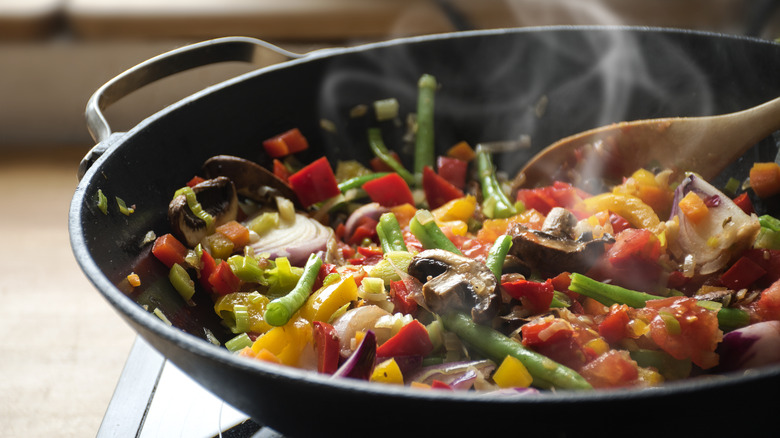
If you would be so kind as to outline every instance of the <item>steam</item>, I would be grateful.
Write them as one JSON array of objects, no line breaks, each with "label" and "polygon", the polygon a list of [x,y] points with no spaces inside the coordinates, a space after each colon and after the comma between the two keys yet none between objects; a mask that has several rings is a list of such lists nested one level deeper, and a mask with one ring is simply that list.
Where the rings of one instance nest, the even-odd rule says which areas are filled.
[{"label": "steam", "polygon": [[[343,127],[351,122],[344,117],[353,105],[393,96],[401,102],[400,115],[415,112],[417,78],[423,73],[435,74],[441,85],[441,92],[437,94],[437,142],[441,150],[461,140],[472,142],[513,142],[530,137],[531,147],[499,159],[500,167],[510,172],[518,169],[532,154],[556,140],[590,128],[632,119],[709,114],[715,106],[706,76],[691,58],[691,52],[677,46],[677,41],[651,32],[622,32],[612,27],[602,27],[595,31],[578,28],[537,29],[527,28],[489,31],[487,38],[468,33],[449,34],[443,41],[414,40],[400,44],[380,45],[377,50],[360,50],[347,60],[331,62],[322,85],[320,100],[321,113]],[[508,2],[517,17],[534,17],[537,23],[547,21],[543,15],[548,12],[568,23],[619,24],[619,18],[604,2],[575,0]],[[600,162],[588,163],[593,172],[599,173]],[[539,110],[542,100],[544,111]]]}]

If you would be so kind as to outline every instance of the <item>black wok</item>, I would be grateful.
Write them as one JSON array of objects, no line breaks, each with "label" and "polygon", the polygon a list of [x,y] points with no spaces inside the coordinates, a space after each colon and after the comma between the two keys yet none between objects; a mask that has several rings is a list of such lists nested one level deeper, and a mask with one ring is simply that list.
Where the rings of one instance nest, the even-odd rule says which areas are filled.
[{"label": "black wok", "polygon": [[[669,116],[690,116],[729,112],[749,107],[780,95],[780,46],[770,41],[687,31],[638,28],[566,27],[480,31],[411,38],[357,47],[314,52],[300,57],[284,53],[290,60],[214,85],[147,118],[126,133],[112,133],[99,111],[135,88],[176,71],[211,62],[249,59],[262,43],[250,39],[229,38],[196,45],[153,59],[110,82],[93,96],[88,113],[89,125],[99,143],[80,168],[82,177],[72,202],[69,223],[73,253],[91,282],[141,336],[200,384],[259,422],[291,436],[452,434],[549,433],[560,437],[596,431],[638,435],[688,431],[725,433],[757,431],[772,422],[776,404],[765,401],[780,391],[780,366],[743,374],[673,383],[656,389],[551,393],[538,397],[514,399],[437,391],[421,391],[328,377],[240,358],[206,340],[208,331],[223,342],[233,336],[219,324],[208,297],[197,298],[195,307],[185,305],[167,280],[165,268],[150,255],[150,245],[142,242],[148,230],[163,235],[168,229],[165,212],[172,193],[197,172],[203,162],[214,154],[233,154],[268,164],[259,142],[290,127],[299,127],[313,146],[301,159],[305,161],[316,157],[369,159],[364,127],[347,115],[352,107],[388,97],[397,97],[403,114],[414,111],[417,78],[423,73],[434,74],[441,84],[436,107],[436,142],[440,151],[461,140],[480,142],[515,140],[527,134],[531,148],[503,154],[495,160],[504,171],[513,171],[542,146],[578,131],[621,120]],[[771,138],[760,143],[720,176],[744,178],[750,162],[774,160],[778,148]],[[99,188],[112,200],[115,195],[136,206],[133,215],[99,212],[96,201]],[[139,274],[143,284],[131,292],[123,284],[130,271]],[[335,133],[319,126],[324,118],[337,126]],[[173,328],[151,313],[157,308],[170,320]]]}]

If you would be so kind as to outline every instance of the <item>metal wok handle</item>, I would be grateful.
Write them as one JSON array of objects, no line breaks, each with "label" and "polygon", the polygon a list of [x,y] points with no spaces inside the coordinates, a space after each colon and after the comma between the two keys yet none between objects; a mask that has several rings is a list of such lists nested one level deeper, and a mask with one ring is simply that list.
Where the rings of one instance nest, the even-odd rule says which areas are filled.
[{"label": "metal wok handle", "polygon": [[198,67],[216,63],[236,61],[251,63],[256,59],[260,50],[270,51],[282,56],[286,60],[299,58],[306,55],[291,52],[269,43],[258,39],[246,37],[226,37],[206,41],[186,46],[158,55],[127,70],[107,82],[92,95],[87,104],[85,114],[88,129],[96,144],[81,161],[78,171],[78,179],[82,178],[86,171],[107,149],[111,143],[110,139],[115,136],[102,112],[112,104],[135,91],[160,79]]}]

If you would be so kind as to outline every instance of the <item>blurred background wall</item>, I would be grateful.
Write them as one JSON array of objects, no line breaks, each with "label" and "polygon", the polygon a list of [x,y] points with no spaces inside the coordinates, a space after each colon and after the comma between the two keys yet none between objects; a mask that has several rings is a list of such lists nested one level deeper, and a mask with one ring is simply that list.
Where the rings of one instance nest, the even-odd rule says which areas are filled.
[{"label": "blurred background wall", "polygon": [[[239,35],[257,37],[299,52],[404,36],[472,29],[569,24],[622,24],[686,28],[747,35],[775,39],[778,19],[774,0],[349,0],[0,0],[0,148],[91,144],[92,140],[85,127],[83,112],[87,100],[96,89],[121,71],[158,54],[182,45],[216,37]],[[204,68],[139,92],[109,108],[107,115],[114,131],[124,130],[166,105],[209,84],[245,71],[252,66],[222,66]]]}]

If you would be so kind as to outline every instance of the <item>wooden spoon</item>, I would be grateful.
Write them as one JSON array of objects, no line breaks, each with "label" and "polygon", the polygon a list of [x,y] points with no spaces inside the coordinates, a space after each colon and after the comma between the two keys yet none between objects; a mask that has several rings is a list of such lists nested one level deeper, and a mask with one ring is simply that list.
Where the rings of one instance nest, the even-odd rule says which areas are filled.
[{"label": "wooden spoon", "polygon": [[694,171],[706,179],[711,179],[758,142],[780,128],[780,97],[758,106],[737,112],[715,116],[650,119],[616,123],[576,134],[555,142],[533,157],[520,172],[526,177],[521,187],[534,187],[550,184],[556,179],[584,185],[589,181],[599,180],[616,181],[640,168],[653,164],[679,172]]}]

